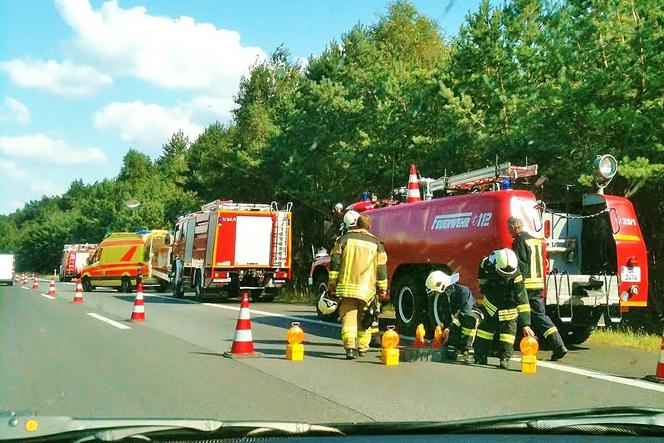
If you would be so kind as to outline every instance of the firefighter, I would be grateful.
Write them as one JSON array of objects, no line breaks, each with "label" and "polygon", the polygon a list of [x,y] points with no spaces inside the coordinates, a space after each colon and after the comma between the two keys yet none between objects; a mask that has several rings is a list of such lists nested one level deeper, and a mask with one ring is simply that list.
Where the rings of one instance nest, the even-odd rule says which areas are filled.
[{"label": "firefighter", "polygon": [[385,298],[387,288],[386,253],[380,241],[368,231],[370,227],[370,219],[365,215],[360,216],[356,211],[348,211],[344,216],[344,221],[348,229],[347,233],[338,239],[332,251],[331,258],[328,289],[329,293],[339,299],[339,315],[342,323],[341,336],[347,359],[351,360],[363,355],[368,351],[371,338],[371,323],[366,321],[365,312],[370,306],[377,292],[381,298]]},{"label": "firefighter", "polygon": [[542,259],[542,241],[533,237],[523,230],[523,221],[515,217],[509,217],[507,221],[507,227],[513,239],[512,248],[518,258],[519,270],[524,278],[524,283],[528,296],[531,312],[531,321],[534,331],[546,341],[549,347],[553,351],[551,359],[555,361],[564,357],[568,351],[556,327],[546,313],[545,308],[545,300],[542,294],[544,286],[544,269]]},{"label": "firefighter", "polygon": [[[439,314],[438,320],[442,322],[440,326],[444,327],[442,344],[447,346],[447,358],[454,361],[461,360],[466,363],[472,363],[471,357],[469,353],[475,339],[478,324],[484,316],[476,305],[476,301],[470,289],[466,286],[457,283],[459,279],[459,273],[450,274],[437,270],[430,273],[425,282],[428,294],[432,296],[438,293],[442,300],[441,306],[436,305],[432,307],[437,309]],[[436,316],[433,322],[437,322]]]},{"label": "firefighter", "polygon": [[517,317],[523,327],[523,335],[535,336],[530,327],[530,306],[527,299],[527,295],[523,282],[523,278],[518,269],[518,261],[514,252],[508,248],[504,248],[483,259],[480,263],[478,275],[481,290],[484,295],[484,307],[487,314],[478,327],[475,351],[475,362],[479,364],[486,364],[495,337],[498,342],[497,352],[500,360],[500,368],[509,369],[509,363],[516,337],[517,325]]}]

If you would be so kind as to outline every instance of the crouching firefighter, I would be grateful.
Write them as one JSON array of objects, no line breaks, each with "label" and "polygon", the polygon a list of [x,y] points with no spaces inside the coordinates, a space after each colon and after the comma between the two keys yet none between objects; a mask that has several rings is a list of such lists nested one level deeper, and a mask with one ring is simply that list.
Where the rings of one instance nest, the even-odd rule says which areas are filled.
[{"label": "crouching firefighter", "polygon": [[342,324],[341,335],[347,359],[355,359],[358,355],[362,356],[368,351],[371,338],[371,321],[362,322],[366,310],[370,307],[377,292],[382,299],[387,294],[387,272],[386,267],[387,257],[384,248],[378,239],[368,231],[370,227],[370,219],[365,215],[360,215],[354,211],[348,211],[344,217],[344,221],[349,231],[338,239],[332,251],[330,265],[328,291],[331,297],[338,297],[339,301],[338,309]]},{"label": "crouching firefighter", "polygon": [[442,271],[438,270],[430,273],[425,282],[428,295],[430,296],[434,322],[443,328],[442,344],[447,346],[447,359],[455,361],[460,360],[466,363],[472,363],[472,357],[469,353],[473,345],[479,323],[483,318],[483,314],[476,305],[476,301],[470,289],[466,286],[458,284],[459,273],[448,274]]},{"label": "crouching firefighter", "polygon": [[481,290],[484,295],[483,304],[486,311],[486,318],[479,324],[475,349],[475,362],[479,364],[486,364],[494,342],[494,336],[497,340],[497,350],[501,368],[509,370],[509,360],[512,354],[516,337],[517,325],[517,318],[523,327],[523,335],[535,336],[530,327],[530,307],[522,276],[518,270],[518,261],[514,252],[508,248],[495,251],[491,256],[485,257],[480,263],[478,275]]}]

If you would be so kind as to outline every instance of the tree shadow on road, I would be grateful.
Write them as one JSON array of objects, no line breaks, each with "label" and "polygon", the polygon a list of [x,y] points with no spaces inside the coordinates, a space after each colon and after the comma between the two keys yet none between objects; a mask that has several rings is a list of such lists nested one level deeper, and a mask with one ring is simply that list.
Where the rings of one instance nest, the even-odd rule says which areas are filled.
[{"label": "tree shadow on road", "polygon": [[[161,296],[157,297],[149,295],[144,295],[144,303],[147,304],[192,304],[190,301],[173,298],[165,298]],[[113,298],[123,301],[128,302],[134,303],[135,295],[114,295]]]}]

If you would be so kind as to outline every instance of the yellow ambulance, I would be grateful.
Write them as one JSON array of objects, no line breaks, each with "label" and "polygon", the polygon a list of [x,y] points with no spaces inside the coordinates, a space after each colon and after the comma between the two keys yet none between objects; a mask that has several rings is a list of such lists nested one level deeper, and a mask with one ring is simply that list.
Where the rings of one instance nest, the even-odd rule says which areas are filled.
[{"label": "yellow ambulance", "polygon": [[81,271],[81,278],[84,291],[90,291],[96,287],[116,287],[122,292],[131,292],[136,286],[139,269],[144,286],[159,286],[161,290],[165,290],[169,281],[169,270],[171,249],[169,232],[165,230],[144,230],[135,232],[123,232],[109,234],[99,245],[97,250],[88,263]]}]

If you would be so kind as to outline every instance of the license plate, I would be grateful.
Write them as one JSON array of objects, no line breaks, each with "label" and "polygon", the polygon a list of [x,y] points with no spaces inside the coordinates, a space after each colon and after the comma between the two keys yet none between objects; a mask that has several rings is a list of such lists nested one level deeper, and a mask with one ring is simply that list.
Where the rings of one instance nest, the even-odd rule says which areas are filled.
[{"label": "license plate", "polygon": [[640,267],[633,267],[621,266],[621,282],[640,282],[641,278]]}]

